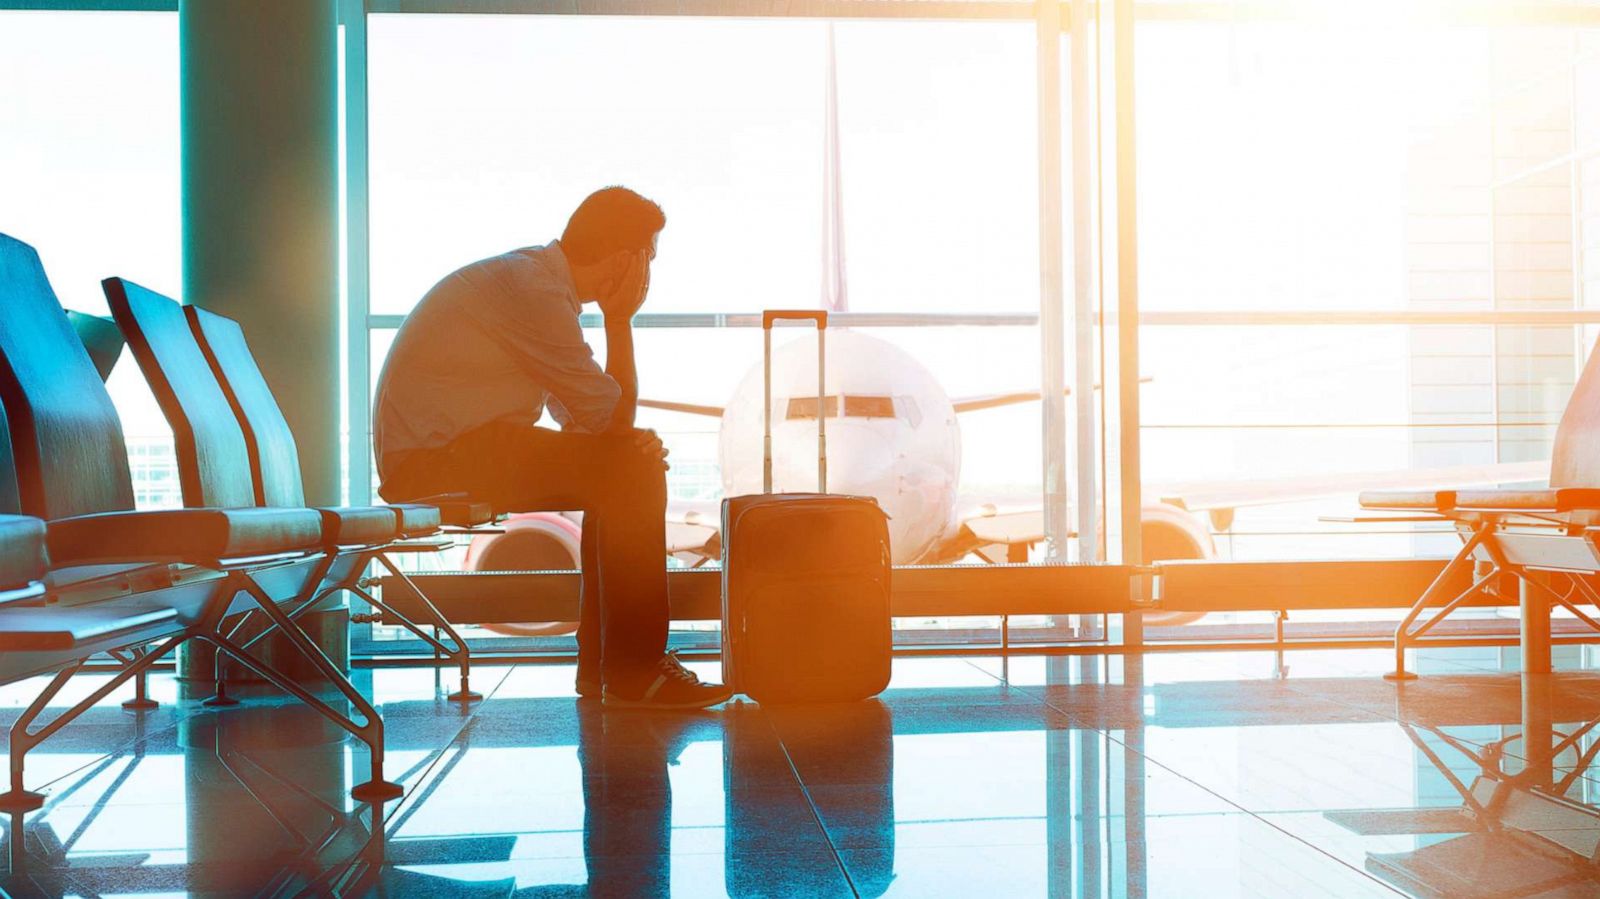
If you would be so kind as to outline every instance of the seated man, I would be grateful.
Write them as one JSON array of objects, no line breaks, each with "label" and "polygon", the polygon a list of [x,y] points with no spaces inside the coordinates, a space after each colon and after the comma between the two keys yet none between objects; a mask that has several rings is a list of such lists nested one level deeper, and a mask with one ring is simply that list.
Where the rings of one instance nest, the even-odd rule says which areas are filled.
[{"label": "seated man", "polygon": [[[655,432],[633,428],[638,394],[631,320],[646,298],[657,235],[666,223],[661,208],[633,191],[614,186],[589,195],[573,213],[559,242],[512,251],[465,266],[437,283],[403,322],[378,381],[373,433],[383,495],[389,502],[459,491],[490,502],[500,511],[583,510],[583,574],[577,686],[580,696],[603,696],[606,706],[696,709],[724,702],[732,691],[700,681],[666,650],[669,617],[665,560],[666,452]],[[578,314],[584,302],[596,302],[604,316],[606,367],[602,371],[584,340]],[[535,426],[546,407],[561,426],[559,431]]]}]

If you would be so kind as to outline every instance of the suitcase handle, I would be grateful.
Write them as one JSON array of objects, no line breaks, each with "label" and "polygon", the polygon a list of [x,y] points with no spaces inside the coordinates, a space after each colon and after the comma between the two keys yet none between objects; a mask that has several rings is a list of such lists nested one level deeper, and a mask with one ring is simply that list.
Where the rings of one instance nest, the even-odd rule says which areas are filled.
[{"label": "suitcase handle", "polygon": [[818,492],[826,493],[826,451],[825,424],[827,415],[825,377],[825,332],[829,313],[825,310],[765,310],[762,316],[764,344],[764,409],[763,492],[771,494],[773,487],[772,468],[773,462],[772,439],[772,330],[775,322],[782,320],[814,321],[818,334],[818,399],[817,406],[818,438]]}]

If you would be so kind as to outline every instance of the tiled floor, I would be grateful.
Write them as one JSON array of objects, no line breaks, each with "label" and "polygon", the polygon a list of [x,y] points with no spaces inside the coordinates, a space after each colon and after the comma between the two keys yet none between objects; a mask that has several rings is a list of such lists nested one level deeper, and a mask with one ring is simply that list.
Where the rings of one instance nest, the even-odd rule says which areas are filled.
[{"label": "tiled floor", "polygon": [[[443,699],[454,677],[416,668],[357,672],[385,713],[389,776],[404,783],[407,795],[380,808],[383,834],[372,836],[373,809],[347,799],[366,753],[304,708],[265,696],[220,712],[203,709],[168,677],[153,681],[162,709],[139,717],[108,701],[29,755],[28,783],[49,793],[45,808],[9,825],[27,838],[2,886],[13,895],[768,896],[1557,896],[1600,895],[1600,870],[1588,862],[1600,840],[1600,769],[1590,773],[1588,750],[1599,751],[1600,675],[1597,652],[1563,647],[1556,676],[1523,682],[1512,650],[1433,650],[1416,663],[1424,678],[1398,687],[1381,679],[1387,652],[1196,653],[1122,657],[901,659],[882,701],[827,707],[762,708],[742,702],[697,715],[604,711],[573,699],[570,666],[480,667],[473,682],[488,698],[467,712]],[[36,684],[0,689],[0,717],[13,718]],[[1463,790],[1484,807],[1475,822]]]}]

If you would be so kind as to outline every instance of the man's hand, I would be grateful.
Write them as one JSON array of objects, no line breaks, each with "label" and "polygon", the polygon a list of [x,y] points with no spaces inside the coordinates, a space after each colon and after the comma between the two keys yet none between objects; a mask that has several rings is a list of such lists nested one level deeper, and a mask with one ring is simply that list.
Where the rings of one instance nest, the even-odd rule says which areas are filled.
[{"label": "man's hand", "polygon": [[666,460],[669,454],[662,441],[655,431],[648,429],[634,429],[633,434],[635,448],[642,454],[649,458],[660,460],[664,470],[669,470],[670,466]]},{"label": "man's hand", "polygon": [[649,260],[647,252],[641,251],[628,256],[625,270],[607,295],[598,298],[598,304],[602,312],[608,319],[617,316],[620,321],[630,320],[643,305],[649,286]]}]

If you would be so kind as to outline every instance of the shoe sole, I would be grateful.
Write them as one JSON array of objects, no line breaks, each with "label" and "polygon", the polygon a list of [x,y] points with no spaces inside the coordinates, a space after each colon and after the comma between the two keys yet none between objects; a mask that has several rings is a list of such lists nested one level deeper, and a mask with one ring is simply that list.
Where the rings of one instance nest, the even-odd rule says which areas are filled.
[{"label": "shoe sole", "polygon": [[608,694],[603,697],[603,705],[608,708],[627,709],[653,709],[673,711],[684,711],[699,710],[722,704],[730,700],[734,694],[731,689],[713,697],[698,701],[688,701],[671,703],[654,700],[630,700]]}]

